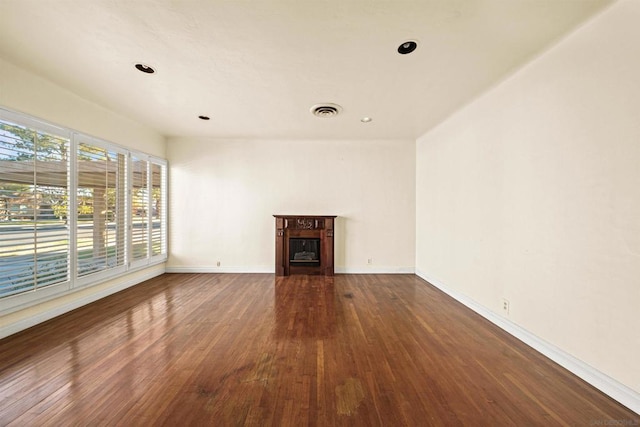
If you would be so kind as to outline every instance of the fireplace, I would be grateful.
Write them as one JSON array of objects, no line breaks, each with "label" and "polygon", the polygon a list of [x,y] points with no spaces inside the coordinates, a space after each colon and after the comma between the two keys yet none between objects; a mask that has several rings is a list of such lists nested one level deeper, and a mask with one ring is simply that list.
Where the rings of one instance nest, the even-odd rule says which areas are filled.
[{"label": "fireplace", "polygon": [[334,250],[333,237],[335,216],[315,216],[273,215],[276,219],[276,259],[275,268],[277,276],[287,276],[293,274],[312,274],[332,276],[334,272]]},{"label": "fireplace", "polygon": [[303,238],[289,237],[289,261],[290,265],[303,266],[317,266],[320,262],[320,248],[321,240],[318,238]]}]

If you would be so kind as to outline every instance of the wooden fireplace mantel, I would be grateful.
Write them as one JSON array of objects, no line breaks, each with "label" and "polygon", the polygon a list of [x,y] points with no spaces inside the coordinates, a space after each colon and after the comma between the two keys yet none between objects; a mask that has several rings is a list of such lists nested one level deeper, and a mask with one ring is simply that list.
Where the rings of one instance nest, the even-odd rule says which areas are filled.
[{"label": "wooden fireplace mantel", "polygon": [[[292,274],[312,274],[330,276],[334,276],[334,224],[336,216],[294,215],[273,215],[276,221],[275,250],[276,254],[275,271],[276,276],[288,276]],[[291,238],[299,238],[320,239],[320,263],[316,266],[309,266],[291,265],[290,261],[289,244]]]}]

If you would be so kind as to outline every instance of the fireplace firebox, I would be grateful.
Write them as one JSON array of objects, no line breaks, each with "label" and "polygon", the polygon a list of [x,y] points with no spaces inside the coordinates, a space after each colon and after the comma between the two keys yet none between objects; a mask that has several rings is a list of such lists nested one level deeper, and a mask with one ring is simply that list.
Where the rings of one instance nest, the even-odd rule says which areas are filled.
[{"label": "fireplace firebox", "polygon": [[320,238],[299,238],[289,237],[289,263],[298,266],[317,266],[320,262]]},{"label": "fireplace firebox", "polygon": [[337,216],[316,216],[274,215],[276,222],[276,262],[275,268],[277,276],[286,276],[294,274],[312,274],[332,276],[334,272],[334,220]]}]

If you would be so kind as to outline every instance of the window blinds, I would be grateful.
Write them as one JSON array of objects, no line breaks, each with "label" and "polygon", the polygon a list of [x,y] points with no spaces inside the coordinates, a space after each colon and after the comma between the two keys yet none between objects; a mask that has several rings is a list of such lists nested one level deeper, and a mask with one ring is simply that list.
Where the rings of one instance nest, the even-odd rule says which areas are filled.
[{"label": "window blinds", "polygon": [[33,290],[68,281],[69,277],[68,179],[69,175],[69,152],[70,142],[68,138],[37,131],[5,121],[0,122],[0,297]]},{"label": "window blinds", "polygon": [[123,265],[125,261],[126,237],[125,206],[126,184],[126,159],[125,154],[81,142],[78,147],[77,162],[78,166],[77,205],[77,260],[79,277]]},{"label": "window blinds", "polygon": [[90,285],[136,268],[164,261],[167,255],[166,248],[166,161],[131,151],[125,148],[19,114],[0,109],[0,311],[13,307],[9,297],[15,296],[18,305],[79,286]]}]

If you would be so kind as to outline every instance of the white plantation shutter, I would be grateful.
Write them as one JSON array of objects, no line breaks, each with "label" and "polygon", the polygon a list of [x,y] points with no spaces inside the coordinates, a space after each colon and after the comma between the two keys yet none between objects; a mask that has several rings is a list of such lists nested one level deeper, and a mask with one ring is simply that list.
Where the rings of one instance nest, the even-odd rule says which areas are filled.
[{"label": "white plantation shutter", "polygon": [[131,195],[132,217],[131,239],[132,243],[132,261],[145,260],[149,257],[150,229],[150,199],[149,195],[150,191],[149,186],[149,161],[135,156],[131,156],[132,172],[132,191]]},{"label": "white plantation shutter", "polygon": [[131,239],[131,265],[135,267],[166,259],[167,249],[166,240],[167,174],[167,166],[166,161],[148,156],[137,154],[132,154],[131,159],[131,223],[130,233]]},{"label": "white plantation shutter", "polygon": [[68,207],[69,193],[68,178],[69,170],[69,140],[53,136],[37,133],[36,146],[35,185],[35,203],[34,207],[36,228],[35,232],[36,252],[36,288],[67,281],[69,277],[68,258],[70,242],[68,223]]},{"label": "white plantation shutter", "polygon": [[72,290],[77,287],[95,284],[133,270],[166,260],[167,254],[166,235],[167,161],[143,154],[17,113],[0,109],[0,314]]},{"label": "white plantation shutter", "polygon": [[151,256],[158,256],[166,253],[166,228],[164,225],[166,221],[166,165],[152,160],[150,163],[151,176],[150,183],[152,189],[151,194],[151,221],[152,225],[151,244]]},{"label": "white plantation shutter", "polygon": [[126,236],[126,154],[113,149],[104,148],[97,145],[82,142],[78,144],[77,159],[77,241],[77,263],[78,277],[116,268],[125,265]]},{"label": "white plantation shutter", "polygon": [[33,291],[69,281],[69,257],[70,237],[68,224],[69,176],[69,157],[70,141],[68,137],[40,131],[5,120],[0,120],[0,297]]}]

